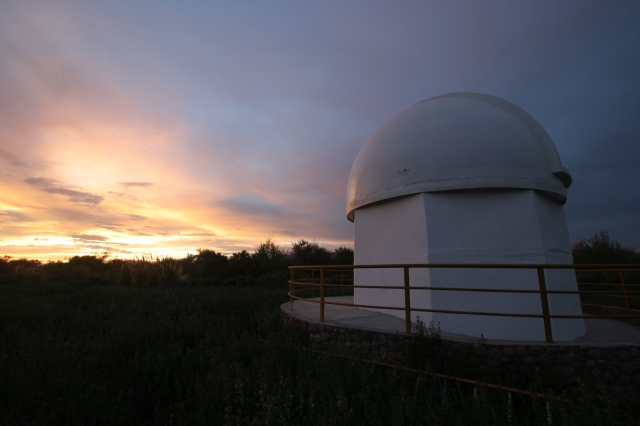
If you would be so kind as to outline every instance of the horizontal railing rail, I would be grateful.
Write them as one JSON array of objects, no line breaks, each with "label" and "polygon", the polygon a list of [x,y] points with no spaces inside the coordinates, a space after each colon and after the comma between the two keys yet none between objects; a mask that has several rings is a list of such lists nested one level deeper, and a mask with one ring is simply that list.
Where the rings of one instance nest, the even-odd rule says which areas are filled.
[{"label": "horizontal railing rail", "polygon": [[[589,318],[612,319],[640,319],[640,315],[559,315],[550,313],[548,295],[559,294],[572,294],[624,298],[626,309],[631,309],[631,299],[640,299],[640,290],[628,290],[627,287],[640,287],[640,284],[626,283],[624,274],[630,272],[640,272],[640,265],[603,265],[539,264],[381,264],[375,265],[325,265],[291,266],[289,285],[290,309],[293,309],[293,300],[302,300],[320,304],[320,321],[324,323],[325,305],[335,305],[361,308],[395,310],[405,311],[405,326],[407,334],[411,333],[411,312],[420,312],[525,318],[538,318],[543,320],[546,342],[554,342],[551,327],[551,319],[584,319]],[[411,306],[411,290],[468,292],[540,294],[541,314],[505,312],[452,310],[417,308]],[[423,268],[456,269],[525,269],[537,271],[538,290],[504,289],[464,287],[410,286],[410,270]],[[578,286],[594,286],[605,285],[622,287],[621,291],[611,290],[547,290],[544,271],[550,269],[571,269],[578,273],[618,273],[621,283],[578,283]],[[325,300],[326,290],[340,288],[342,296],[345,290],[351,290],[358,288],[404,290],[404,306],[371,305],[330,301]],[[388,285],[382,286],[362,285],[353,283],[355,269],[403,269],[404,285]],[[311,293],[311,297],[304,297],[297,295],[306,291]],[[306,273],[307,277],[296,278],[296,273]],[[319,290],[319,298],[315,298],[315,289]]]}]

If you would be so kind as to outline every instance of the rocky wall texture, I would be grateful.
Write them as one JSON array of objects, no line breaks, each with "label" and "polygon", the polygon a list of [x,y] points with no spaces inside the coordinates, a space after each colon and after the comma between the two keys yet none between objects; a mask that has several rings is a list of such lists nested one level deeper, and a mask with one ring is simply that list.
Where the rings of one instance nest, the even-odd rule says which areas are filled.
[{"label": "rocky wall texture", "polygon": [[[487,373],[485,377],[497,378],[518,376],[527,379],[543,378],[545,383],[563,383],[569,385],[578,381],[605,391],[621,402],[640,403],[640,345],[584,346],[586,345],[493,343],[478,342],[474,343],[437,339],[433,362],[435,371],[439,360],[445,360],[450,365],[464,366],[460,371]],[[283,318],[286,324],[296,327],[314,349],[330,349],[356,357],[370,359],[401,366],[409,364],[415,351],[416,342],[413,336],[310,323],[292,317],[283,312]]]}]

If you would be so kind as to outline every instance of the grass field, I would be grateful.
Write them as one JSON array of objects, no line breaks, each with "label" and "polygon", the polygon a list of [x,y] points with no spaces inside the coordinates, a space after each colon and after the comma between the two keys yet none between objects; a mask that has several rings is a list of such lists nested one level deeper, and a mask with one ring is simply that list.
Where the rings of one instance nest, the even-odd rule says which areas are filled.
[{"label": "grass field", "polygon": [[[227,286],[125,287],[95,278],[51,282],[38,277],[23,280],[3,279],[0,285],[0,425],[54,425],[58,424],[133,425],[289,424],[294,425],[491,425],[508,424],[506,394],[481,389],[475,399],[469,388],[460,388],[429,377],[373,365],[310,353],[291,347],[291,343],[299,344],[300,336],[282,326],[278,306],[286,300],[286,278],[258,279],[259,285],[248,287]],[[553,425],[611,425],[634,424],[634,415],[589,392],[568,403],[552,405]],[[526,399],[514,400],[511,425],[548,424],[545,404]]]}]

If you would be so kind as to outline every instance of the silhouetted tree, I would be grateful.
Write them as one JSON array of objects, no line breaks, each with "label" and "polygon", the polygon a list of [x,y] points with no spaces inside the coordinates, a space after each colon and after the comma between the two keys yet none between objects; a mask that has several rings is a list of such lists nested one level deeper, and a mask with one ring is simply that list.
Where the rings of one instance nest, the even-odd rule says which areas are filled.
[{"label": "silhouetted tree", "polygon": [[346,247],[340,247],[334,250],[333,259],[332,263],[343,265],[354,265],[354,250],[350,248]]},{"label": "silhouetted tree", "polygon": [[193,277],[225,277],[227,273],[228,263],[228,258],[224,255],[213,250],[199,248],[196,255],[189,255],[180,262],[185,273],[186,273]]},{"label": "silhouetted tree", "polygon": [[264,243],[261,243],[252,255],[255,267],[254,272],[257,275],[268,274],[280,270],[285,270],[286,265],[285,260],[287,255],[287,251],[282,249],[274,243],[272,238],[270,235]]},{"label": "silhouetted tree", "polygon": [[13,268],[10,264],[10,261],[11,257],[7,255],[0,257],[0,274],[5,274],[13,272]]},{"label": "silhouetted tree", "polygon": [[575,243],[573,247],[573,256],[575,264],[629,264],[640,263],[640,255],[632,249],[627,247],[622,247],[621,243],[614,239],[611,239],[607,230],[603,229],[592,237],[587,239],[582,239]]},{"label": "silhouetted tree", "polygon": [[40,260],[36,259],[31,259],[21,258],[19,259],[9,260],[9,264],[12,269],[14,269],[18,267],[23,267],[27,268],[32,267],[37,267],[41,265],[42,263]]},{"label": "silhouetted tree", "polygon": [[310,242],[302,239],[297,242],[292,244],[292,265],[316,265],[331,264],[331,253],[326,249],[314,242]]},{"label": "silhouetted tree", "polygon": [[233,253],[228,261],[228,277],[243,276],[248,276],[253,275],[255,267],[254,262],[250,253],[245,250],[244,251]]},{"label": "silhouetted tree", "polygon": [[109,252],[102,252],[104,253],[90,255],[76,256],[71,257],[68,261],[69,266],[86,266],[92,270],[101,269],[104,265],[105,260],[109,257]]}]

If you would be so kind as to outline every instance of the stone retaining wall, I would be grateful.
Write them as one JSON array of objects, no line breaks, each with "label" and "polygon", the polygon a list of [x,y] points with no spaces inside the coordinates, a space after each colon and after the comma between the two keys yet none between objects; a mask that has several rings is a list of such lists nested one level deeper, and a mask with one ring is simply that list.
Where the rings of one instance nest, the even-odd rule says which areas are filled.
[{"label": "stone retaining wall", "polygon": [[[534,377],[539,374],[550,381],[569,383],[577,379],[587,384],[606,391],[620,402],[640,403],[640,345],[619,345],[605,346],[601,345],[527,344],[503,343],[499,344],[479,342],[475,343],[440,339],[437,356],[452,363],[461,363],[469,368],[486,372],[492,376],[497,377],[515,373],[524,377]],[[299,328],[312,347],[319,349],[331,348],[357,357],[371,359],[402,366],[406,364],[413,340],[412,336],[342,327],[337,327],[314,323],[309,323],[290,316],[282,312],[285,323]]]}]

